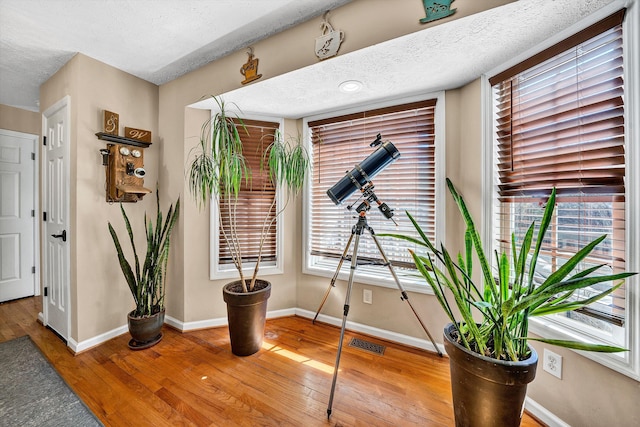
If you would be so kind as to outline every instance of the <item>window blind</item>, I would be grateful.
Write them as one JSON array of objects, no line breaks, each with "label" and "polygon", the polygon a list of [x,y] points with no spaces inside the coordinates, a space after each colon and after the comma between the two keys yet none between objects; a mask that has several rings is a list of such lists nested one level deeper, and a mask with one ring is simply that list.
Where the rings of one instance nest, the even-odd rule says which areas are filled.
[{"label": "window blind", "polygon": [[[539,225],[543,210],[542,205],[549,195],[552,187],[557,187],[557,204],[554,221],[545,241],[538,273],[546,277],[585,244],[606,233],[608,237],[594,252],[583,268],[605,263],[614,273],[625,270],[625,142],[622,22],[624,14],[622,10],[541,53],[490,79],[496,100],[497,163],[500,234],[498,240],[503,251],[509,247],[511,230],[515,232],[519,242],[529,224],[535,219]],[[582,312],[615,324],[622,324],[625,310],[625,290],[621,287],[611,297],[591,306]]]},{"label": "window blind", "polygon": [[[258,258],[260,241],[265,220],[269,222],[274,219],[276,210],[273,204],[276,196],[276,191],[269,177],[268,165],[264,159],[265,151],[274,140],[276,130],[280,127],[278,123],[243,119],[243,125],[238,126],[239,133],[243,144],[243,154],[247,167],[250,171],[250,178],[243,182],[236,203],[230,202],[223,193],[220,198],[221,208],[221,225],[223,229],[219,234],[219,264],[232,264],[233,262],[229,248],[224,240],[223,231],[229,236],[232,227],[236,227],[243,262],[256,262]],[[276,261],[276,223],[274,222],[267,233],[262,252],[262,261]],[[235,225],[230,221],[233,215],[229,213],[235,211]]]},{"label": "window blind", "polygon": [[[373,207],[367,216],[368,223],[376,233],[395,232],[406,234],[416,234],[404,211],[412,212],[429,237],[435,239],[435,131],[434,118],[436,99],[419,102],[309,122],[309,126],[313,148],[313,173],[310,236],[311,255],[327,259],[337,259],[342,255],[357,219],[355,209],[361,201],[357,192],[337,207],[325,192],[376,149],[369,146],[379,132],[383,141],[392,141],[401,156],[373,179],[375,195],[396,212],[394,218],[399,224],[398,228]],[[407,249],[406,242],[380,237],[380,242],[388,259],[398,268],[415,268]],[[375,244],[366,231],[360,241],[358,251],[358,261],[375,263],[383,261]],[[352,210],[346,208],[353,204]],[[352,254],[353,246],[348,254]]]}]

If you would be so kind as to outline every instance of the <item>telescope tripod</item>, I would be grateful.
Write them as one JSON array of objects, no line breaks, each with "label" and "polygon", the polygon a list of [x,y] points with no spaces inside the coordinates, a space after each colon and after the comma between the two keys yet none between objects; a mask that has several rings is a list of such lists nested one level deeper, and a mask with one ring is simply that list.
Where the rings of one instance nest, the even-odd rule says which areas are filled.
[{"label": "telescope tripod", "polygon": [[401,293],[401,300],[406,301],[426,333],[439,356],[443,356],[430,333],[411,303],[394,270],[376,236],[372,227],[368,225],[366,214],[368,208],[368,204],[364,209],[361,205],[358,209],[359,214],[357,222],[352,228],[351,235],[347,243],[330,284],[318,309],[313,320],[315,322],[336,281],[343,263],[345,259],[348,259],[347,254],[352,242],[355,238],[351,260],[351,264],[345,299],[340,337],[334,370],[331,390],[328,404],[327,413],[329,419],[331,415],[333,401],[344,337],[347,318],[350,306],[350,300],[355,271],[357,266],[358,249],[361,235],[365,229],[369,232],[376,246],[382,257],[384,265],[387,266],[397,286]]}]

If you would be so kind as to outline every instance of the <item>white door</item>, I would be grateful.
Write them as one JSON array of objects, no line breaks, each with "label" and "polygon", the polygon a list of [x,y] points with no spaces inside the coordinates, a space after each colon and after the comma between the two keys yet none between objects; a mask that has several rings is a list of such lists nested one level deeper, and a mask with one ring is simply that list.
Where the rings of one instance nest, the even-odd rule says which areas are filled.
[{"label": "white door", "polygon": [[0,129],[0,302],[36,295],[35,246],[35,152],[38,136]]},{"label": "white door", "polygon": [[42,178],[43,200],[43,282],[45,289],[43,301],[44,322],[64,339],[68,339],[70,318],[70,250],[69,209],[69,188],[70,184],[69,171],[70,141],[70,113],[69,98],[67,97],[44,112],[43,135],[46,139],[43,143],[43,169]]}]

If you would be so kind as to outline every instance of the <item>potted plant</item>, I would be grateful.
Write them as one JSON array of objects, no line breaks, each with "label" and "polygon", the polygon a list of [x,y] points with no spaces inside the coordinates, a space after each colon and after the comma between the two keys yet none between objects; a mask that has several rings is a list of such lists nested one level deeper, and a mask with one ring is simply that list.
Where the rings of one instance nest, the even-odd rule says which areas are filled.
[{"label": "potted plant", "polygon": [[135,309],[128,313],[128,327],[132,338],[129,343],[129,347],[136,350],[151,347],[162,339],[161,327],[164,323],[165,305],[164,307],[166,273],[170,246],[170,237],[172,230],[179,215],[180,199],[176,202],[175,208],[171,205],[163,225],[163,216],[159,206],[159,194],[156,188],[156,199],[157,215],[155,227],[151,218],[147,219],[146,211],[144,219],[147,246],[142,266],[136,250],[131,224],[122,204],[120,206],[134,256],[134,269],[124,254],[119,239],[112,225],[108,223],[109,230],[115,246],[120,267],[127,282],[135,303]]},{"label": "potted plant", "polygon": [[[435,256],[418,254],[410,249],[417,269],[433,290],[437,299],[451,322],[444,328],[444,345],[450,360],[451,379],[456,426],[520,426],[527,385],[535,376],[537,357],[535,350],[528,344],[528,339],[585,351],[611,352],[626,351],[619,347],[579,342],[528,337],[529,317],[571,311],[588,305],[608,295],[622,285],[622,280],[636,273],[596,274],[601,265],[575,272],[576,268],[606,236],[601,236],[581,249],[553,273],[539,283],[534,282],[534,275],[543,240],[550,223],[555,204],[556,190],[552,189],[534,242],[535,222],[530,225],[521,243],[512,235],[512,258],[505,253],[499,255],[495,271],[485,255],[480,237],[464,201],[448,178],[447,185],[466,224],[464,254],[458,254],[456,261],[445,247],[436,248],[411,215],[407,212],[420,238],[398,235],[390,235],[426,248]],[[575,291],[597,283],[621,281],[590,298],[574,297]],[[475,283],[472,277],[474,255],[479,260],[482,285]]]},{"label": "potted plant", "polygon": [[[223,99],[214,97],[218,107],[217,112],[203,124],[199,143],[189,169],[189,188],[199,206],[203,206],[211,199],[212,207],[218,209],[219,217],[228,220],[228,227],[220,227],[221,234],[240,278],[223,286],[223,296],[226,303],[232,352],[238,356],[252,355],[261,348],[263,338],[267,303],[272,288],[269,282],[258,278],[265,240],[280,214],[303,187],[310,164],[307,153],[299,140],[287,141],[277,131],[273,141],[269,141],[262,157],[260,171],[251,170],[243,154],[242,135],[248,132],[239,116],[228,114]],[[267,213],[262,222],[257,260],[250,277],[245,276],[246,263],[243,258],[237,224],[238,197],[243,183],[250,182],[253,175],[266,171],[273,187],[286,189],[284,203],[279,203],[275,192]]]}]

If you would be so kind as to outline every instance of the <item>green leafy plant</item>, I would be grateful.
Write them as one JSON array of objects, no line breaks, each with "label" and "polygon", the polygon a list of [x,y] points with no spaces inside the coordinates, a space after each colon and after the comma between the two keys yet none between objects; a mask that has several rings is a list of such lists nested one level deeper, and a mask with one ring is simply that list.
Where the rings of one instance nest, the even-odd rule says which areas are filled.
[{"label": "green leafy plant", "polygon": [[[511,240],[511,258],[505,253],[497,254],[497,270],[493,269],[489,260],[485,255],[479,233],[462,197],[458,193],[451,181],[447,179],[448,188],[457,205],[466,225],[464,240],[464,254],[457,254],[457,262],[442,244],[439,249],[432,243],[412,216],[406,212],[420,238],[394,234],[389,235],[429,249],[434,255],[437,262],[430,255],[421,255],[410,249],[416,268],[433,290],[437,299],[448,317],[457,329],[457,341],[469,350],[491,358],[514,361],[526,359],[529,354],[528,341],[528,328],[530,316],[538,316],[575,310],[588,305],[610,294],[622,285],[622,280],[635,274],[627,272],[615,274],[595,275],[602,265],[575,272],[575,268],[583,261],[606,236],[601,236],[585,246],[576,253],[564,264],[540,283],[534,283],[534,275],[543,240],[550,223],[555,205],[556,189],[552,189],[534,242],[535,221],[531,224],[519,245],[513,233]],[[536,338],[535,340],[554,345],[587,351],[608,352],[626,351],[620,347],[571,341]],[[597,284],[616,281],[620,282],[587,299],[573,298],[575,291]],[[479,261],[483,287],[472,280],[474,253]],[[481,321],[476,321],[473,313],[481,313]]]},{"label": "green leafy plant", "polygon": [[276,132],[274,140],[268,144],[263,155],[260,168],[264,170],[268,168],[269,178],[275,188],[283,187],[286,191],[286,200],[279,206],[275,193],[262,225],[257,259],[249,284],[245,281],[242,251],[238,234],[237,221],[238,198],[243,182],[247,183],[251,181],[253,172],[246,161],[243,152],[242,134],[248,134],[245,125],[237,115],[230,116],[222,99],[213,96],[218,106],[218,111],[202,125],[199,144],[194,148],[196,152],[189,168],[189,190],[201,209],[211,199],[222,216],[229,220],[229,227],[220,227],[223,239],[228,248],[235,267],[239,274],[244,293],[253,291],[259,270],[265,241],[276,220],[293,198],[298,195],[304,184],[310,165],[308,154],[300,142],[300,138],[285,140],[280,132]]},{"label": "green leafy plant", "polygon": [[164,310],[165,284],[170,245],[170,235],[179,215],[180,199],[178,198],[175,207],[171,205],[163,225],[163,215],[160,210],[158,189],[156,192],[156,199],[157,215],[155,227],[150,217],[149,221],[145,212],[144,221],[147,245],[143,264],[141,265],[136,249],[131,224],[122,204],[120,206],[133,252],[134,258],[134,269],[124,254],[119,239],[112,225],[108,223],[109,231],[112,237],[118,257],[119,264],[132,294],[136,307],[133,314],[134,317],[141,317],[150,316]]}]

